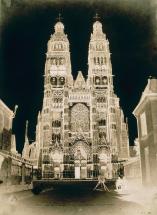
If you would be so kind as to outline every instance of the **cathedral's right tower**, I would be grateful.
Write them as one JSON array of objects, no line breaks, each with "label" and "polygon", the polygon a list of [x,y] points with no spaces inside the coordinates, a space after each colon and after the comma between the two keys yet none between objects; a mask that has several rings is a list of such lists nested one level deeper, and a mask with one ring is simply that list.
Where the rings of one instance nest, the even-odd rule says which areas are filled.
[{"label": "cathedral's right tower", "polygon": [[101,149],[105,145],[109,147],[112,158],[114,161],[117,157],[118,160],[123,159],[127,159],[129,156],[129,143],[127,125],[124,121],[123,113],[119,105],[119,98],[114,94],[113,85],[113,80],[111,60],[110,58],[111,54],[109,48],[109,42],[106,38],[106,36],[103,32],[102,28],[102,24],[97,20],[93,25],[93,31],[91,35],[89,46],[88,57],[88,63],[89,67],[88,72],[88,79],[87,81],[91,89],[92,95],[92,116],[91,120],[93,131],[93,147],[95,151],[99,152],[99,148]]}]

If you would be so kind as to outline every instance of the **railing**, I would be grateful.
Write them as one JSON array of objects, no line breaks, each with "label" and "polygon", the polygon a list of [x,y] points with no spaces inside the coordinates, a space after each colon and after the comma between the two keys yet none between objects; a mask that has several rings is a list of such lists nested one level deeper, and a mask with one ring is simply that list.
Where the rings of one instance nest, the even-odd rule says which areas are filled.
[{"label": "railing", "polygon": [[32,162],[23,158],[20,156],[7,151],[1,150],[0,149],[0,154],[5,157],[9,157],[14,159],[22,163],[23,163],[33,166]]},{"label": "railing", "polygon": [[[75,171],[73,170],[65,170],[62,172],[56,173],[53,171],[43,171],[42,175],[42,179],[75,179]],[[99,170],[90,170],[88,171],[87,169],[87,177],[85,178],[90,179],[97,179],[97,178],[99,174]],[[39,180],[39,177],[38,178]]]}]

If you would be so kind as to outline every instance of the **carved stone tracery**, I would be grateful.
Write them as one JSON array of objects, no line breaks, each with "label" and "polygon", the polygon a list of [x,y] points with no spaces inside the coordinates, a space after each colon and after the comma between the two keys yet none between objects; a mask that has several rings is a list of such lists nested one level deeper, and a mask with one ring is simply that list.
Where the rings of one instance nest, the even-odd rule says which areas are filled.
[{"label": "carved stone tracery", "polygon": [[87,106],[81,103],[78,103],[72,107],[71,112],[71,131],[73,132],[77,132],[81,131],[84,132],[88,132],[89,130],[90,123],[89,116],[89,110]]}]

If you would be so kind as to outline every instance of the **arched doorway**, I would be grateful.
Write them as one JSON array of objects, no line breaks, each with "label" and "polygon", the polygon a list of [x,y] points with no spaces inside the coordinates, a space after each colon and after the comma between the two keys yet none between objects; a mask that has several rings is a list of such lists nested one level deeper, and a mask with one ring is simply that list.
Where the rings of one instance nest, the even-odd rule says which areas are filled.
[{"label": "arched doorway", "polygon": [[87,178],[87,164],[88,156],[90,155],[91,151],[89,146],[88,143],[83,140],[77,140],[79,141],[75,141],[74,146],[73,144],[72,149],[74,156],[74,169],[75,179],[83,179]]},{"label": "arched doorway", "polygon": [[10,170],[11,165],[10,162],[11,162],[10,159],[6,158],[4,158],[1,164],[0,173],[0,179],[4,182],[2,183],[7,183],[10,179],[11,168]]}]

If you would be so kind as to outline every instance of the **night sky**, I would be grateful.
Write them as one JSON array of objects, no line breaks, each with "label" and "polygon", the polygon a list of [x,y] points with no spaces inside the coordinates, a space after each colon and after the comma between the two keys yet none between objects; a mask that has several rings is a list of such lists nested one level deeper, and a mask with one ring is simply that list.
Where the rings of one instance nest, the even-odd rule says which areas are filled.
[{"label": "night sky", "polygon": [[120,104],[127,119],[128,117],[130,145],[132,145],[137,133],[136,120],[132,113],[138,102],[149,76],[157,76],[157,52],[153,22],[153,7],[149,5],[147,0],[140,0],[136,1],[122,0],[84,1],[55,1],[34,1],[14,0],[8,8],[3,2],[3,13],[1,25],[0,52],[0,98],[13,110],[15,104],[18,104],[17,114],[13,122],[13,131],[16,135],[17,145],[17,149],[21,152],[24,140],[25,121],[29,119],[29,138],[32,142],[35,138],[35,129],[38,111],[42,109],[42,105],[44,82],[44,74],[45,54],[47,50],[47,42],[54,31],[54,25],[59,12],[62,14],[66,34],[67,33],[70,45],[72,72],[75,79],[78,71],[81,70],[86,78],[88,69],[87,65],[88,53],[88,46],[94,20],[95,12],[99,12],[100,20],[103,25],[103,29],[110,43],[111,59],[114,78],[114,88],[115,92],[120,99]]}]

